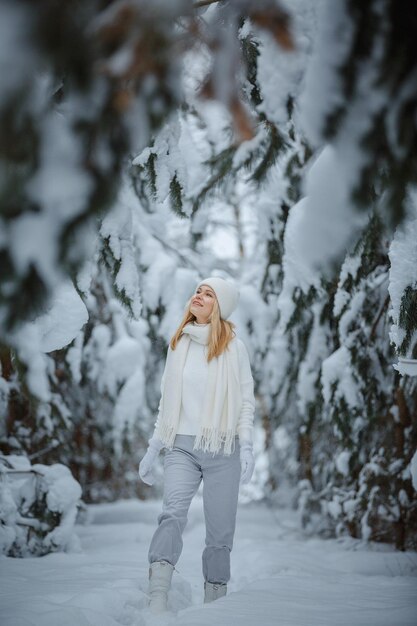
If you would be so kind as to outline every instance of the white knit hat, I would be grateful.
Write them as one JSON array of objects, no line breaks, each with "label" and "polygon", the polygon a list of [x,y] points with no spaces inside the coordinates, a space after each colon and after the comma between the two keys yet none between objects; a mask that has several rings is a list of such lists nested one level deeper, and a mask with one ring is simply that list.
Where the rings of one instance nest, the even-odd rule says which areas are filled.
[{"label": "white knit hat", "polygon": [[239,291],[232,283],[219,277],[208,277],[199,282],[196,288],[196,291],[203,284],[211,287],[215,292],[218,302],[220,310],[220,315],[222,319],[227,319],[237,306],[239,299]]}]

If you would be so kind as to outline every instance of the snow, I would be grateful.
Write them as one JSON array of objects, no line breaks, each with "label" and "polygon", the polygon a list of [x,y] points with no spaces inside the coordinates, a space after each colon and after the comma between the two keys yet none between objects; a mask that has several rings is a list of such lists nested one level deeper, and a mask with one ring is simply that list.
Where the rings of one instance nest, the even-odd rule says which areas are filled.
[{"label": "snow", "polygon": [[81,380],[82,347],[82,342],[83,338],[81,333],[75,338],[73,346],[68,349],[65,359],[70,369],[71,376],[75,383],[79,383]]},{"label": "snow", "polygon": [[271,33],[263,29],[255,29],[256,37],[259,42],[258,72],[257,76],[262,96],[262,101],[258,108],[266,117],[277,125],[286,123],[288,118],[288,100],[289,96],[297,99],[303,86],[303,78],[308,57],[311,53],[312,41],[315,28],[315,14],[317,10],[317,5],[306,0],[287,0],[283,3],[283,8],[288,10],[291,17],[290,33],[294,41],[294,50],[289,52],[279,47]]},{"label": "snow", "polygon": [[115,271],[114,282],[119,292],[124,294],[128,299],[133,313],[136,318],[140,316],[142,308],[140,295],[138,270],[135,259],[134,239],[132,234],[133,224],[132,207],[128,200],[129,194],[122,191],[117,204],[106,216],[103,221],[100,230],[101,235],[104,239],[108,239],[108,243],[115,260],[120,264]]},{"label": "snow", "polygon": [[[22,275],[33,265],[37,272],[49,288],[54,288],[59,282],[62,276],[58,261],[60,256],[59,244],[62,231],[85,210],[86,201],[92,190],[92,180],[83,168],[81,148],[71,129],[71,123],[60,114],[53,112],[42,118],[40,130],[42,140],[39,156],[39,167],[26,184],[25,190],[34,205],[43,208],[36,212],[24,212],[9,224],[4,226],[8,233],[9,249],[17,272]],[[71,254],[75,258],[88,256],[90,239],[85,240],[81,235],[72,245]],[[36,84],[38,90],[46,90],[41,77]],[[87,244],[87,249],[83,249],[79,244]],[[42,93],[38,98],[42,100]]]},{"label": "snow", "polygon": [[410,359],[406,360],[399,357],[398,363],[393,364],[393,368],[397,370],[403,377],[405,375],[410,376],[417,376],[417,359]]},{"label": "snow", "polygon": [[273,437],[274,447],[279,451],[285,451],[291,444],[291,439],[284,425],[280,425],[273,431]]},{"label": "snow", "polygon": [[337,69],[349,51],[353,34],[352,22],[346,14],[347,8],[344,2],[339,2],[335,11],[334,4],[327,0],[320,3],[319,12],[317,23],[318,27],[314,41],[313,54],[310,58],[305,79],[305,89],[301,97],[302,121],[310,141],[316,145],[320,145],[322,141],[321,133],[324,115],[329,111],[336,110],[343,105],[343,101],[341,85],[342,80],[338,73]]},{"label": "snow", "polygon": [[383,51],[381,30],[375,29],[371,49],[361,63],[361,67],[355,87],[355,93],[350,97],[346,108],[346,96],[343,90],[345,85],[340,69],[349,57],[353,38],[356,34],[354,30],[354,20],[350,17],[351,10],[347,1],[335,3],[331,0],[326,0],[320,4],[317,34],[315,38],[313,52],[306,72],[305,89],[301,97],[301,119],[310,142],[316,147],[322,145],[323,141],[325,117],[337,111],[343,114],[338,126],[337,135],[334,145],[337,156],[339,177],[350,191],[354,188],[358,180],[361,169],[366,166],[373,157],[368,151],[363,149],[362,139],[366,137],[372,126],[372,120],[390,104],[392,97],[381,85],[378,76]]},{"label": "snow", "polygon": [[322,309],[322,302],[316,302],[311,306],[311,310],[314,315],[313,321],[313,325],[305,354],[299,366],[297,381],[297,407],[300,415],[308,415],[309,407],[315,400],[317,392],[317,378],[323,361],[328,355],[329,350],[328,345],[329,341],[326,335],[326,325],[322,324],[320,320]]},{"label": "snow", "polygon": [[133,433],[138,416],[146,404],[145,383],[146,385],[144,369],[137,368],[135,371],[126,381],[120,391],[114,408],[113,423],[113,436],[115,451],[119,458],[123,456],[123,450],[122,443],[126,426],[129,434]]},{"label": "snow", "polygon": [[78,334],[80,330],[88,320],[88,312],[85,305],[78,294],[71,281],[65,281],[56,290],[52,301],[48,309],[45,313],[34,320],[31,324],[38,330],[41,350],[46,353],[63,348],[73,341]]},{"label": "snow", "polygon": [[415,626],[417,606],[416,594],[417,554],[399,552],[387,545],[365,544],[356,539],[329,540],[304,538],[299,534],[296,513],[286,510],[271,509],[264,503],[239,505],[232,560],[232,573],[227,596],[211,604],[204,605],[200,555],[204,545],[204,524],[200,491],[191,504],[188,524],[184,533],[184,549],[173,576],[169,602],[172,611],[161,617],[152,616],[147,607],[148,564],[147,551],[162,504],[159,500],[138,501],[134,500],[88,506],[89,524],[76,526],[81,543],[81,553],[50,554],[40,558],[14,559],[4,557],[0,559],[0,601],[2,626],[99,626],[173,624],[183,625],[252,626],[256,623],[265,626],[380,626]]},{"label": "snow", "polygon": [[349,277],[354,280],[361,265],[362,257],[359,253],[355,255],[348,255],[342,265],[339,277],[338,285],[334,300],[333,315],[335,317],[339,316],[350,298],[350,294],[345,289],[344,291],[343,286]]},{"label": "snow", "polygon": [[0,554],[8,553],[26,556],[61,550],[79,550],[79,539],[73,531],[82,492],[81,486],[73,477],[68,467],[59,463],[48,466],[41,464],[30,465],[29,461],[25,456],[9,455],[0,457],[0,479],[2,488],[0,494]]},{"label": "snow", "polygon": [[[0,415],[5,415],[7,410],[9,394],[9,385],[7,381],[3,378],[0,376]],[[1,375],[1,364],[0,366],[0,373]]]},{"label": "snow", "polygon": [[46,499],[49,509],[56,512],[62,513],[66,513],[70,507],[77,503],[81,496],[81,487],[72,477],[67,467],[61,464],[55,464],[46,470],[44,465],[33,465],[34,471],[41,471],[44,475],[44,481],[45,485],[48,489]]},{"label": "snow", "polygon": [[348,305],[345,309],[339,321],[339,338],[341,343],[349,349],[354,348],[355,345],[357,332],[351,331],[357,321],[360,318],[363,307],[366,302],[367,294],[363,291],[359,291],[352,296]]},{"label": "snow", "polygon": [[77,538],[73,536],[74,524],[77,514],[77,506],[82,494],[82,490],[80,484],[73,478],[69,469],[64,465],[58,463],[51,466],[46,466],[38,464],[33,466],[33,470],[43,473],[42,488],[46,495],[46,502],[49,510],[62,515],[59,525],[52,530],[44,539],[45,545],[67,549],[78,549],[78,542]]},{"label": "snow", "polygon": [[[65,221],[70,221],[83,212],[86,199],[93,189],[92,179],[83,169],[83,156],[81,146],[74,135],[70,123],[63,115],[54,113],[43,120],[42,134],[43,142],[40,156],[42,161],[40,170],[33,176],[28,185],[29,195],[43,207],[49,218],[53,215]],[[20,251],[21,255],[27,250],[24,246]]]},{"label": "snow", "polygon": [[346,450],[342,450],[337,456],[335,460],[335,463],[338,471],[345,476],[349,476],[349,462],[351,455],[350,451]]},{"label": "snow", "polygon": [[132,375],[139,366],[143,369],[144,365],[143,351],[138,341],[130,337],[122,337],[109,348],[107,356],[107,368],[106,385],[112,395],[116,393],[117,385]]},{"label": "snow", "polygon": [[47,362],[46,355],[42,352],[40,339],[38,330],[34,324],[24,324],[13,337],[13,343],[16,347],[21,361],[27,365],[26,383],[32,394],[41,400],[46,402],[50,400],[50,391],[47,373]]},{"label": "snow", "polygon": [[[325,359],[322,364],[321,382],[323,389],[323,397],[326,404],[335,403],[338,398],[343,397],[350,408],[355,408],[360,406],[360,399],[355,381],[353,375],[351,360],[351,355],[347,347],[343,345]],[[337,387],[334,393],[336,397],[332,397],[333,382],[337,382]]]},{"label": "snow", "polygon": [[18,351],[19,357],[27,367],[27,384],[32,394],[46,403],[50,400],[50,391],[48,379],[48,360],[45,353],[60,349],[71,343],[77,336],[80,330],[88,320],[88,313],[87,309],[70,280],[66,280],[54,289],[52,298],[47,308],[35,318],[20,325],[14,333],[10,335],[10,339]]},{"label": "snow", "polygon": [[411,474],[413,487],[417,492],[417,449],[411,460],[410,467]]},{"label": "snow", "polygon": [[367,217],[354,211],[349,197],[350,189],[341,173],[341,165],[338,153],[332,146],[327,145],[312,164],[307,172],[305,184],[306,196],[291,208],[285,235],[286,263],[294,277],[294,281],[306,292],[310,284],[319,285],[322,274],[331,275],[333,268],[333,263],[344,256],[354,237],[365,224]]},{"label": "snow", "polygon": [[[410,285],[413,289],[417,289],[417,219],[410,219],[403,226],[398,228],[391,243],[389,251],[390,263],[390,273],[389,290],[391,306],[390,311],[390,316],[393,321],[390,332],[390,338],[397,348],[399,348],[404,338],[405,330],[399,326],[399,317],[401,302],[405,289]],[[414,193],[414,211],[417,216],[417,197]],[[414,343],[411,342],[411,349]]]}]

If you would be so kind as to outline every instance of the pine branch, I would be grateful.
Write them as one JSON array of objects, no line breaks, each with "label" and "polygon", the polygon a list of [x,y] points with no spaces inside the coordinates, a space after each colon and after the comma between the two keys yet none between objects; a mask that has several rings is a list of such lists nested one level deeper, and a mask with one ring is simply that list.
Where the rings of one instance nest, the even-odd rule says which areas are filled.
[{"label": "pine branch", "polygon": [[178,249],[173,247],[157,234],[152,232],[152,237],[161,243],[164,248],[174,253],[181,261],[184,267],[189,267],[196,270],[199,274],[201,270],[201,266],[196,264],[191,261],[189,255],[187,256],[181,253]]},{"label": "pine branch", "polygon": [[259,52],[259,44],[248,36],[242,39],[242,55],[246,65],[247,79],[251,86],[250,96],[253,106],[258,106],[262,101],[259,85],[257,79],[258,62]]},{"label": "pine branch", "polygon": [[207,197],[211,193],[222,184],[223,180],[232,168],[233,157],[236,150],[236,146],[229,146],[216,156],[206,161],[205,164],[211,166],[215,169],[215,173],[214,173],[194,200],[192,213],[194,214],[200,207],[203,202]]},{"label": "pine branch", "polygon": [[117,298],[126,309],[134,320],[135,318],[131,300],[127,295],[125,289],[119,289],[117,285],[117,278],[121,265],[121,259],[117,259],[114,255],[110,245],[110,237],[108,237],[103,239],[103,245],[100,254],[100,258],[112,278],[112,289]]},{"label": "pine branch", "polygon": [[187,216],[183,209],[182,192],[183,190],[181,185],[178,180],[177,174],[175,174],[173,178],[170,182],[170,190],[169,195],[171,207],[176,214],[182,218],[186,218]]},{"label": "pine branch", "polygon": [[268,123],[267,126],[269,132],[270,140],[266,150],[260,162],[253,173],[252,178],[258,184],[264,180],[270,168],[274,165],[282,149],[287,145],[282,136],[277,129],[272,123]]},{"label": "pine branch", "polygon": [[369,335],[370,340],[373,340],[375,335],[376,329],[380,319],[381,319],[382,315],[386,310],[388,307],[390,301],[390,297],[391,296],[387,295],[374,322]]}]

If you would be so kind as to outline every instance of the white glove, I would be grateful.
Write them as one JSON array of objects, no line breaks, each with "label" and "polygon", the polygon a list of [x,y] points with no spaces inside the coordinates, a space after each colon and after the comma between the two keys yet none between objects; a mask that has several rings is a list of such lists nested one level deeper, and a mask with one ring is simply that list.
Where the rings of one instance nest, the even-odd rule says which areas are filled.
[{"label": "white glove", "polygon": [[154,476],[152,470],[153,465],[160,451],[164,447],[164,443],[156,436],[154,434],[149,441],[147,450],[139,465],[138,473],[141,480],[151,486],[154,482]]},{"label": "white glove", "polygon": [[255,462],[253,452],[253,444],[250,442],[242,442],[240,445],[240,455],[241,471],[240,484],[247,484],[251,479],[255,466]]}]

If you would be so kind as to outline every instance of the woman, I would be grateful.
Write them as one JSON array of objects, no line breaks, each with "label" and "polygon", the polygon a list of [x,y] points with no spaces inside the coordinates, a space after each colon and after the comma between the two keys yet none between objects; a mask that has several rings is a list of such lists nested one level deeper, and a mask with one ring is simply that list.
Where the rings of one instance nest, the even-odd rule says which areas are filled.
[{"label": "woman", "polygon": [[210,277],[201,281],[187,304],[184,317],[170,342],[161,387],[161,399],[154,431],[147,450],[139,466],[139,477],[148,484],[153,484],[152,466],[161,449],[165,446],[163,511],[158,517],[158,526],[152,538],[148,553],[150,609],[154,612],[166,611],[168,594],[173,571],[182,551],[182,535],[191,501],[203,479],[203,501],[206,529],[205,548],[202,555],[202,564],[204,580],[204,601],[209,602],[225,595],[230,574],[230,557],[235,529],[239,485],[250,481],[254,467],[252,433],[255,404],[252,377],[248,353],[242,341],[235,336],[233,323],[226,320],[237,306],[239,293],[231,283],[219,277]]}]

